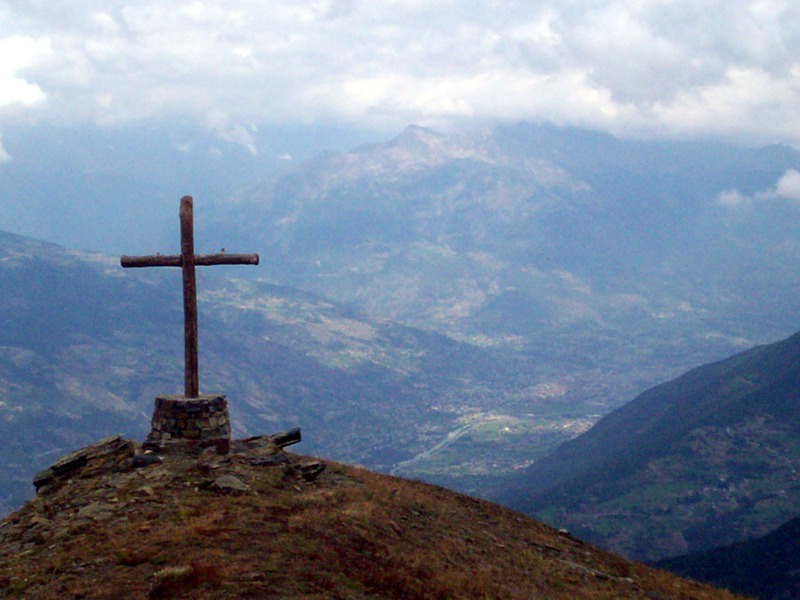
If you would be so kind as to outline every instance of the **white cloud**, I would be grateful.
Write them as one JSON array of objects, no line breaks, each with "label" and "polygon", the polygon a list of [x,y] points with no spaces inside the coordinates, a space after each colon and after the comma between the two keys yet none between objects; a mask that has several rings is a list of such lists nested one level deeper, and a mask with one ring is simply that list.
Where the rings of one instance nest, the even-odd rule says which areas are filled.
[{"label": "white cloud", "polygon": [[716,199],[717,203],[723,206],[730,207],[735,207],[747,204],[751,199],[734,189],[728,189],[719,194]]},{"label": "white cloud", "polygon": [[409,122],[445,126],[465,121],[533,119],[592,126],[624,134],[727,137],[756,142],[784,141],[800,145],[800,4],[786,0],[707,0],[590,0],[530,2],[526,0],[395,0],[387,3],[358,0],[275,0],[268,5],[252,0],[177,0],[167,3],[150,0],[75,0],[69,3],[0,3],[0,25],[22,49],[0,54],[0,104],[26,106],[40,118],[58,122],[116,122],[167,116],[192,119],[252,149],[251,127],[263,123],[356,122],[395,131]]},{"label": "white cloud", "polygon": [[789,168],[776,184],[774,193],[778,197],[787,199],[800,201],[800,172]]},{"label": "white cloud", "polygon": [[48,52],[49,43],[46,37],[38,40],[22,35],[0,39],[0,110],[22,107],[28,107],[41,103],[45,98],[45,94],[37,84],[30,82],[20,75],[20,71],[32,65]]},{"label": "white cloud", "polygon": [[722,192],[717,196],[716,201],[719,204],[730,208],[735,207],[752,205],[754,202],[787,200],[796,202],[800,202],[800,172],[793,169],[788,169],[778,180],[773,187],[758,192],[751,196],[745,195],[734,189],[729,189]]}]

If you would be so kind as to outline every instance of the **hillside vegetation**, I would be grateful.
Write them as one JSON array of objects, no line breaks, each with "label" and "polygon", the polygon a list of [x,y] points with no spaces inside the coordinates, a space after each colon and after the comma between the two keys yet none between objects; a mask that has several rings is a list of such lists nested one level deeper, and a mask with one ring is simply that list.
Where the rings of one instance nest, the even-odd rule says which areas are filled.
[{"label": "hillside vegetation", "polygon": [[800,333],[778,343],[757,347],[720,362],[694,369],[677,379],[653,388],[598,422],[592,429],[559,447],[556,451],[517,476],[514,490],[507,493],[502,501],[521,510],[577,532],[596,543],[629,556],[653,560],[682,553],[695,552],[765,534],[797,515],[800,496]]},{"label": "hillside vegetation", "polygon": [[0,522],[0,591],[5,597],[156,598],[550,598],[670,598],[723,599],[735,597],[617,557],[512,511],[423,483],[407,481],[329,462],[323,472],[320,461],[277,451],[267,438],[234,442],[231,455],[168,453],[161,462],[132,468],[138,445],[112,438],[113,450],[92,459],[70,477],[43,486],[41,496]]},{"label": "hillside vegetation", "polygon": [[765,600],[789,600],[800,596],[800,549],[797,542],[800,537],[800,518],[794,518],[767,535],[697,553],[666,559],[656,564],[660,567],[693,579],[706,582]]}]

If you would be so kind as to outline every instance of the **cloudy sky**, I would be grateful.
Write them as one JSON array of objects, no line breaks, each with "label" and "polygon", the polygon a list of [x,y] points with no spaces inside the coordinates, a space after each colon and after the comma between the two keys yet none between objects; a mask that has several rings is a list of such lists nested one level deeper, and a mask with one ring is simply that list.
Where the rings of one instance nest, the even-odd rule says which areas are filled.
[{"label": "cloudy sky", "polygon": [[5,123],[120,124],[178,116],[248,148],[256,127],[277,124],[311,126],[323,123],[354,124],[393,134],[411,122],[446,129],[493,122],[526,119],[592,127],[617,134],[653,137],[708,137],[750,143],[786,142],[800,146],[800,3],[790,0],[385,0],[216,0],[69,0],[0,0],[0,136]]}]

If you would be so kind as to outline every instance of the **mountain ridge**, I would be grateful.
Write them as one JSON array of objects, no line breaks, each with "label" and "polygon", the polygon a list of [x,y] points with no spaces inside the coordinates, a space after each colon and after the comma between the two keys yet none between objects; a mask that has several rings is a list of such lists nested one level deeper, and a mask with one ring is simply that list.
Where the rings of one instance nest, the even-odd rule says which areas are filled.
[{"label": "mountain ridge", "polygon": [[800,533],[800,518],[794,518],[773,531],[763,536],[693,554],[680,556],[659,561],[656,566],[693,579],[766,600],[781,600],[797,597],[800,592],[800,583],[796,580],[800,563],[800,554],[797,549],[797,540]]},{"label": "mountain ridge", "polygon": [[797,476],[796,435],[800,426],[795,411],[800,395],[800,333],[779,342],[760,346],[724,360],[694,369],[680,378],[653,388],[599,421],[592,429],[568,442],[518,476],[515,489],[502,498],[503,503],[572,528],[594,542],[640,558],[658,559],[687,550],[696,551],[766,533],[793,516],[800,492]]}]

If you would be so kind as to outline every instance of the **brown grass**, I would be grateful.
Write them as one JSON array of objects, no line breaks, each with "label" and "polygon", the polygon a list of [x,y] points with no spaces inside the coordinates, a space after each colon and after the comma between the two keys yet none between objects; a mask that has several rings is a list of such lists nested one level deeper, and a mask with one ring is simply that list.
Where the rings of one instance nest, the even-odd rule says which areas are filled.
[{"label": "brown grass", "polygon": [[[164,478],[135,478],[114,489],[110,512],[88,523],[78,515],[87,505],[109,496],[109,487],[100,479],[74,482],[49,496],[37,499],[4,521],[0,533],[0,595],[11,598],[393,598],[412,599],[487,598],[730,598],[734,596],[613,556],[509,510],[427,485],[334,464],[313,484],[274,468],[256,468],[234,458],[213,473],[184,464],[166,465]],[[203,484],[225,469],[250,485],[252,493],[236,497],[217,495]]]},{"label": "brown grass", "polygon": [[173,567],[162,569],[153,575],[154,583],[149,592],[149,598],[157,600],[172,598],[186,594],[198,595],[203,589],[213,589],[218,588],[222,580],[220,570],[216,565],[195,561],[187,567]]}]

